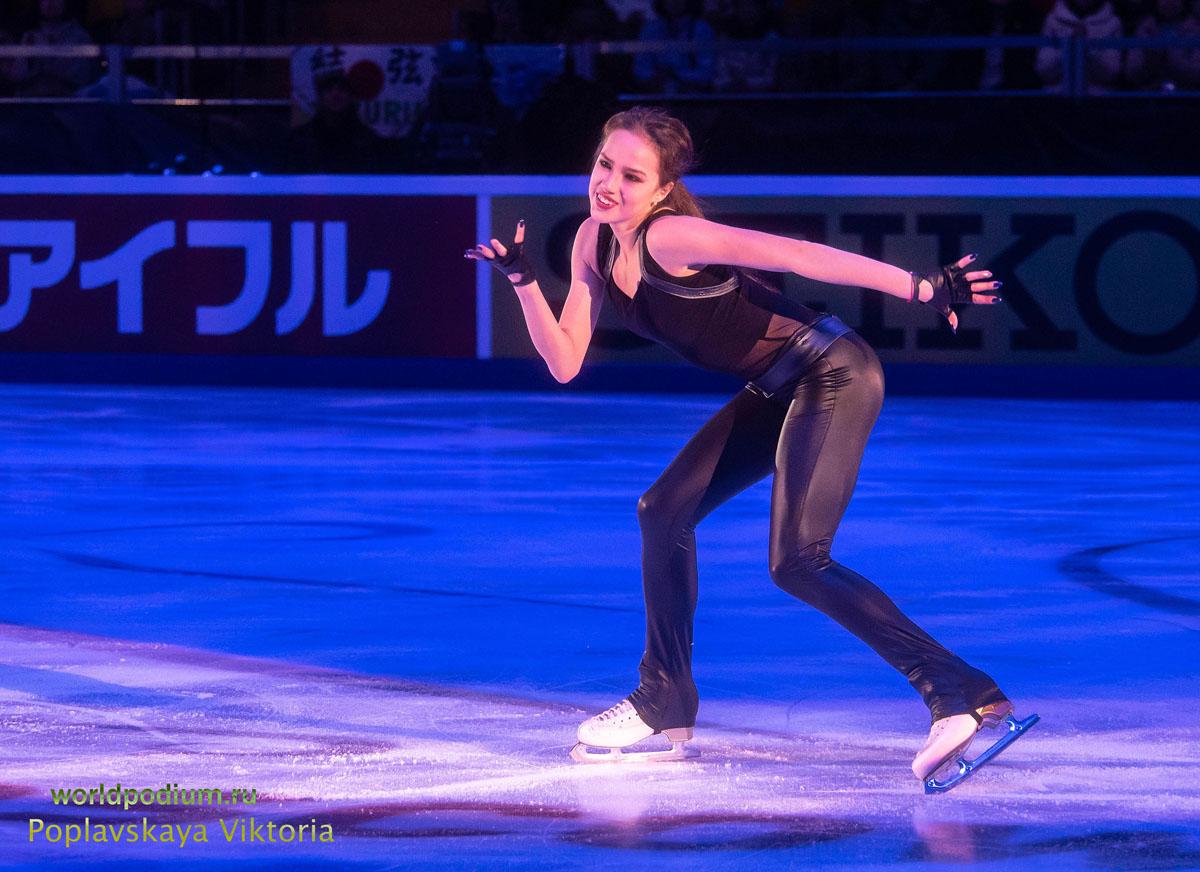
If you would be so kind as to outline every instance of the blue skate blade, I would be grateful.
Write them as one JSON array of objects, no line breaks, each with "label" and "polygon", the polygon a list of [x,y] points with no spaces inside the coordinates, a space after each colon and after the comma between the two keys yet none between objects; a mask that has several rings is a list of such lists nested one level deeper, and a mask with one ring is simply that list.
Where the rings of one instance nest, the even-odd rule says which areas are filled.
[{"label": "blue skate blade", "polygon": [[1016,721],[1011,715],[1004,720],[1008,727],[1008,732],[972,761],[958,760],[958,772],[943,781],[938,781],[934,776],[926,780],[924,788],[926,794],[944,793],[966,780],[975,772],[997,756],[1019,738],[1041,719],[1036,713],[1020,721]]}]

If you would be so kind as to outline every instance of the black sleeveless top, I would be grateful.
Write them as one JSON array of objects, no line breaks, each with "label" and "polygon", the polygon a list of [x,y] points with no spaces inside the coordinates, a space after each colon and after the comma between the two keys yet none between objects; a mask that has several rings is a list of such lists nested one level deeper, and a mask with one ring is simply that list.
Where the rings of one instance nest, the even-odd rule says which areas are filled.
[{"label": "black sleeveless top", "polygon": [[646,244],[646,231],[652,222],[672,212],[665,209],[649,216],[638,229],[635,244],[640,268],[636,294],[631,300],[612,279],[612,269],[619,246],[608,223],[599,226],[596,257],[607,294],[625,326],[639,336],[660,343],[688,361],[702,367],[751,380],[758,378],[769,368],[789,338],[821,319],[821,314],[743,276],[730,266],[710,265],[690,277],[671,276],[651,257]]}]

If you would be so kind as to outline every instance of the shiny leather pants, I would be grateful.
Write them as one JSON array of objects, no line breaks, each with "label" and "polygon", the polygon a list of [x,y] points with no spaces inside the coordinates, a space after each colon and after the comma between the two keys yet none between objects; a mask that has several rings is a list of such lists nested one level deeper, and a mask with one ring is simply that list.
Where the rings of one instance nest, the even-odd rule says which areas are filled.
[{"label": "shiny leather pants", "polygon": [[864,340],[850,332],[836,341],[794,384],[768,398],[747,389],[740,392],[697,432],[637,504],[643,544],[642,563],[647,619],[646,649],[639,668],[640,684],[631,699],[640,716],[655,729],[694,726],[699,697],[691,675],[693,618],[697,596],[695,526],[719,505],[774,472],[768,561],[772,580],[784,591],[816,608],[853,633],[908,679],[930,709],[934,720],[1004,699],[992,679],[955,656],[907,618],[890,598],[867,579],[832,559],[830,552],[834,536],[854,489],[864,448],[883,401],[883,377],[877,357]]}]

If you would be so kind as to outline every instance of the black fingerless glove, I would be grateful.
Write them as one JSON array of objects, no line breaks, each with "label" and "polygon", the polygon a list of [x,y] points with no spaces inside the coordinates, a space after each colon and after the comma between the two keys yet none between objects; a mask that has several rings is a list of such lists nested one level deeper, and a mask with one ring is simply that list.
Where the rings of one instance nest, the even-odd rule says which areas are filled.
[{"label": "black fingerless glove", "polygon": [[944,266],[935,273],[924,275],[910,273],[912,280],[910,303],[919,302],[919,286],[921,281],[929,281],[933,289],[932,298],[924,303],[932,307],[948,320],[953,305],[973,302],[970,284],[965,277],[966,269],[953,263]]},{"label": "black fingerless glove", "polygon": [[510,279],[515,287],[525,286],[537,280],[532,262],[525,256],[524,249],[525,243],[513,243],[506,244],[507,253],[502,257],[492,258],[492,265]]}]

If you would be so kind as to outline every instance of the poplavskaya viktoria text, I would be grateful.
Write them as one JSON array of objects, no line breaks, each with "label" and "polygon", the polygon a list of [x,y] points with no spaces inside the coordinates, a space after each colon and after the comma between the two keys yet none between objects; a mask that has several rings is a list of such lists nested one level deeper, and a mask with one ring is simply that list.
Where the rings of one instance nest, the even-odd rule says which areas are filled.
[{"label": "poplavskaya viktoria text", "polygon": [[[209,842],[209,824],[201,823],[184,824],[172,823],[153,824],[145,816],[138,822],[115,823],[93,822],[86,816],[81,823],[47,823],[41,818],[29,818],[28,842],[40,841],[70,847],[76,844],[137,843],[175,844],[182,848],[192,844]],[[332,843],[334,839],[332,824],[320,824],[312,817],[308,823],[292,823],[260,822],[252,817],[217,821],[219,827],[212,835],[227,842],[274,844],[289,843]]]}]

